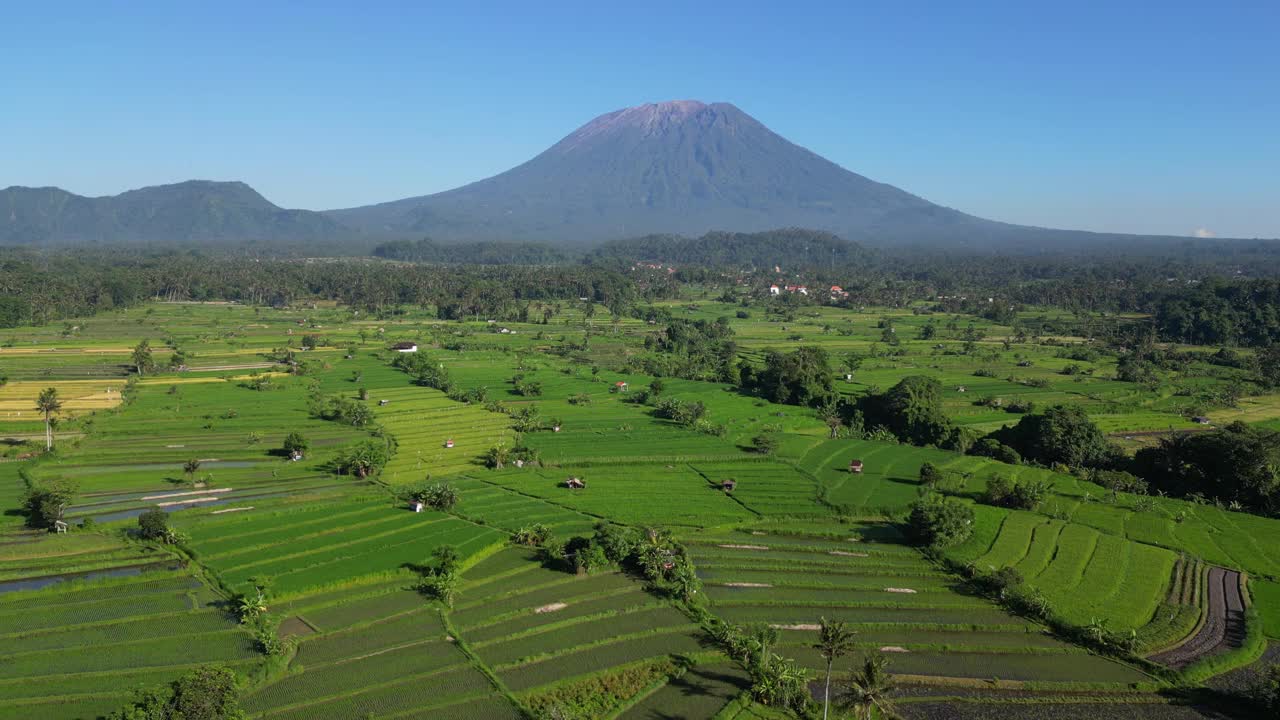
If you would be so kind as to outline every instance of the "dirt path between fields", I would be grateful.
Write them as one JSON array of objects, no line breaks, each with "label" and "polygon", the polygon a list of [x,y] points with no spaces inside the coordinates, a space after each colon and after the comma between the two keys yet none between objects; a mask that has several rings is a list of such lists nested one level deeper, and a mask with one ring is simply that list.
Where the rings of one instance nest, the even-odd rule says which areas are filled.
[{"label": "dirt path between fields", "polygon": [[1203,657],[1219,654],[1241,646],[1245,637],[1245,605],[1241,585],[1240,572],[1219,567],[1210,567],[1207,576],[1207,607],[1205,619],[1198,631],[1179,646],[1150,657],[1154,661],[1175,669],[1182,669]]}]

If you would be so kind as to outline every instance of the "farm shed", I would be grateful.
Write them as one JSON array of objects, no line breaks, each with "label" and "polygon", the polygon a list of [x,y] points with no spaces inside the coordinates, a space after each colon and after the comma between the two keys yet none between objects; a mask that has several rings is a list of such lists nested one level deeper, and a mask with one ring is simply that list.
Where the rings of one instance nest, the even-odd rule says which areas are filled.
[{"label": "farm shed", "polygon": [[407,353],[412,353],[417,352],[418,346],[415,342],[398,342],[392,345],[390,348],[398,352]]},{"label": "farm shed", "polygon": [[858,459],[854,459],[849,462],[848,468],[850,473],[859,474],[863,472],[863,462]]},{"label": "farm shed", "polygon": [[564,487],[571,489],[585,489],[585,481],[579,477],[573,476],[567,479],[564,483]]},{"label": "farm shed", "polygon": [[735,479],[726,479],[721,483],[722,489],[726,492],[731,492],[735,489],[737,483]]}]

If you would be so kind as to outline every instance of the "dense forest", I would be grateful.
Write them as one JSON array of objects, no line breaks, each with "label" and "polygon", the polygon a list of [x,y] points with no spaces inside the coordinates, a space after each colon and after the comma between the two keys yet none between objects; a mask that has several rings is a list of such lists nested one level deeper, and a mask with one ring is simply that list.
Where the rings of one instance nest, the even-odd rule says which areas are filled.
[{"label": "dense forest", "polygon": [[773,231],[752,233],[728,232],[711,232],[694,239],[675,235],[651,235],[606,243],[589,254],[587,262],[607,264],[611,262],[629,263],[638,261],[720,268],[759,268],[767,270],[775,266],[785,266],[788,272],[800,269],[847,267],[852,262],[868,260],[870,254],[866,250],[831,233],[795,228],[787,228]]},{"label": "dense forest", "polygon": [[[935,312],[967,312],[1007,325],[1025,307],[1072,310],[1072,317],[1021,318],[1017,330],[1030,334],[1069,333],[1135,343],[1151,340],[1225,346],[1267,347],[1280,337],[1280,245],[1254,242],[1224,245],[1187,243],[1156,253],[1139,248],[1126,255],[1001,256],[913,251],[869,251],[827,233],[793,229],[761,233],[713,233],[694,239],[660,235],[608,244],[580,259],[547,245],[508,243],[445,246],[427,239],[379,245],[373,258],[311,258],[272,256],[257,248],[212,251],[104,248],[52,251],[0,248],[0,327],[43,322],[133,304],[149,298],[176,300],[224,299],[263,304],[284,304],[303,298],[330,299],[369,309],[408,304],[436,306],[444,319],[478,315],[500,318],[518,318],[526,303],[590,299],[615,309],[647,300],[676,297],[681,285],[718,289],[730,302],[762,295],[771,283],[804,283],[816,289],[839,285],[845,294],[832,298],[824,292],[780,298],[778,305],[793,310],[810,303],[899,307],[926,301]],[[1124,312],[1149,315],[1150,321],[1124,322],[1107,320]]]},{"label": "dense forest", "polygon": [[464,244],[439,244],[428,237],[415,241],[402,240],[383,243],[374,248],[372,253],[375,257],[415,263],[508,265],[542,265],[561,264],[570,260],[570,255],[564,251],[544,244],[534,243],[484,242]]},{"label": "dense forest", "polygon": [[639,283],[612,270],[574,265],[548,267],[467,265],[447,268],[363,259],[314,260],[258,258],[190,252],[143,253],[86,251],[46,253],[9,250],[0,252],[0,328],[45,322],[132,305],[151,298],[167,300],[228,300],[264,305],[283,305],[302,300],[328,299],[375,312],[401,305],[436,306],[445,318],[471,316],[517,318],[531,302],[576,301],[583,297],[610,307],[627,307],[638,300],[671,297],[675,287],[668,281]]}]

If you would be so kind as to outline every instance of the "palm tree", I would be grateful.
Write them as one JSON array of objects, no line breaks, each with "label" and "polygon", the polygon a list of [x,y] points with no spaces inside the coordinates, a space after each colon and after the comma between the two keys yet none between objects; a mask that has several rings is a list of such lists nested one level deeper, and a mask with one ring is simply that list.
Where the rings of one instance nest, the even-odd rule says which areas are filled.
[{"label": "palm tree", "polygon": [[824,688],[823,711],[824,720],[828,717],[831,673],[834,662],[845,655],[853,648],[855,632],[847,629],[844,622],[836,621],[829,621],[823,616],[820,620],[818,640],[813,647],[818,650],[820,655],[826,662],[826,671]]},{"label": "palm tree", "polygon": [[848,682],[846,694],[842,704],[857,713],[866,720],[871,720],[875,709],[886,710],[888,703],[887,695],[893,687],[893,681],[886,669],[889,661],[883,653],[869,654],[864,657],[862,667],[852,672]]},{"label": "palm tree", "polygon": [[503,469],[504,465],[509,461],[510,455],[509,449],[504,444],[498,444],[488,450],[485,456],[485,462],[487,466],[493,469]]},{"label": "palm tree", "polygon": [[43,413],[46,430],[46,450],[52,450],[53,446],[52,423],[52,414],[61,410],[62,404],[58,397],[58,392],[56,388],[50,387],[41,391],[36,404],[36,409]]},{"label": "palm tree", "polygon": [[186,461],[183,466],[183,470],[187,477],[188,483],[194,485],[194,478],[195,474],[199,469],[201,465],[200,460],[193,458]]}]

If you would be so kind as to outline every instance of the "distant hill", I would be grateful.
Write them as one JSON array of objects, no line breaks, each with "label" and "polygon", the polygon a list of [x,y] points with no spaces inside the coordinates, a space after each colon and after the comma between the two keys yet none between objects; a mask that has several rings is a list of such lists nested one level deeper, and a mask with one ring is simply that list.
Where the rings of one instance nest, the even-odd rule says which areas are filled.
[{"label": "distant hill", "polygon": [[209,243],[260,241],[321,241],[351,234],[349,230],[319,212],[281,209],[242,182],[193,181],[137,189],[113,196],[91,198],[77,195],[58,188],[9,187],[0,191],[0,244],[50,245],[84,243],[200,242]]},{"label": "distant hill", "polygon": [[1052,246],[1099,245],[1133,237],[1025,227],[990,221],[934,204],[904,191],[853,173],[787,140],[731,104],[676,101],[625,108],[594,119],[530,161],[491,178],[446,192],[328,213],[331,218],[369,234],[405,237],[427,235],[445,242],[491,240],[586,244],[651,234],[701,235],[713,230],[751,232],[783,227],[803,227],[835,233],[847,239],[876,246],[916,245],[1027,250]]}]

